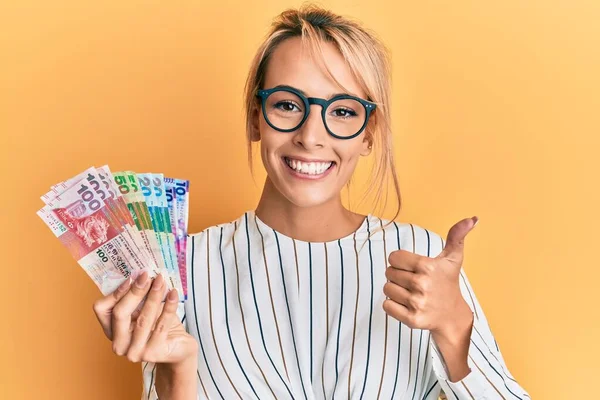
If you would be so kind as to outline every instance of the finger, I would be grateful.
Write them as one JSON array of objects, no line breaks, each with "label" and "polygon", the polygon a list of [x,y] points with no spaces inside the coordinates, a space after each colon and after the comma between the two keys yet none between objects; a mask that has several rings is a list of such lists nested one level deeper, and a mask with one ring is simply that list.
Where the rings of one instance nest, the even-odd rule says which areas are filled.
[{"label": "finger", "polygon": [[131,285],[132,281],[131,277],[129,277],[115,290],[110,294],[99,299],[94,303],[93,308],[95,314],[103,329],[106,336],[110,339],[112,339],[111,318],[112,312],[114,307],[123,296],[125,296]]},{"label": "finger", "polygon": [[127,293],[115,306],[113,310],[112,317],[113,343],[113,351],[118,355],[125,355],[129,346],[131,339],[131,316],[133,312],[143,299],[150,288],[150,279],[146,271],[140,274]]},{"label": "finger", "polygon": [[385,274],[388,280],[404,288],[409,291],[415,290],[416,286],[415,280],[417,276],[417,274],[403,270],[397,269],[389,266],[386,270]]},{"label": "finger", "polygon": [[392,282],[388,282],[384,284],[383,291],[386,296],[395,302],[409,308],[410,303],[409,301],[411,293],[406,289]]},{"label": "finger", "polygon": [[388,258],[388,261],[391,266],[395,268],[411,272],[416,272],[420,263],[423,257],[417,254],[408,251],[402,250],[397,250],[392,252],[391,252]]},{"label": "finger", "polygon": [[131,316],[132,321],[135,322],[140,314],[141,312],[141,307],[140,309],[139,307],[135,309]]},{"label": "finger", "polygon": [[458,222],[450,228],[447,237],[446,244],[444,248],[437,258],[446,258],[461,264],[462,262],[464,250],[464,241],[467,234],[472,230],[479,220],[477,216],[470,218],[466,218]]},{"label": "finger", "polygon": [[[173,323],[173,319],[178,318],[176,313],[178,306],[179,295],[176,289],[172,289],[166,297],[162,312],[157,320],[155,327],[146,345],[147,354],[145,354],[146,361],[157,361],[155,357],[159,356],[158,351],[164,351],[164,347],[160,345],[165,342],[167,338],[171,324]],[[167,349],[169,352],[171,349]]]},{"label": "finger", "polygon": [[383,303],[382,307],[386,313],[401,322],[412,327],[409,323],[411,319],[411,311],[407,307],[387,298]]},{"label": "finger", "polygon": [[165,282],[162,275],[158,275],[152,284],[146,300],[139,315],[135,320],[132,338],[127,354],[127,358],[133,362],[137,362],[141,361],[141,356],[160,311],[160,306],[164,297],[165,287]]}]

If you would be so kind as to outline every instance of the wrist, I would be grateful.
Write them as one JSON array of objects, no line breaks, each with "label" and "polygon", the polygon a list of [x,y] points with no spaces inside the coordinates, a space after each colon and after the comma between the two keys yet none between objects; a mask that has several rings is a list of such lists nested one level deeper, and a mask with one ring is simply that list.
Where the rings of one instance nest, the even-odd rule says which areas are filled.
[{"label": "wrist", "polygon": [[196,380],[196,376],[198,364],[197,359],[197,355],[193,355],[179,363],[156,363],[156,379],[155,383],[157,395],[160,399],[171,400],[195,400],[197,387]]},{"label": "wrist", "polygon": [[160,370],[167,375],[173,377],[182,377],[190,375],[195,375],[197,369],[198,363],[198,359],[196,354],[194,354],[185,359],[180,362],[176,363],[157,363],[157,370]]},{"label": "wrist", "polygon": [[474,315],[468,306],[465,302],[465,308],[452,314],[452,321],[443,326],[442,328],[431,332],[432,338],[439,350],[448,378],[451,382],[458,382],[470,373],[471,370],[468,364],[468,358],[473,321]]},{"label": "wrist", "polygon": [[438,344],[445,343],[449,345],[456,345],[464,340],[465,337],[470,337],[474,321],[474,315],[467,303],[463,301],[462,304],[458,307],[456,312],[452,313],[450,320],[442,326],[436,329],[431,331],[432,335]]}]

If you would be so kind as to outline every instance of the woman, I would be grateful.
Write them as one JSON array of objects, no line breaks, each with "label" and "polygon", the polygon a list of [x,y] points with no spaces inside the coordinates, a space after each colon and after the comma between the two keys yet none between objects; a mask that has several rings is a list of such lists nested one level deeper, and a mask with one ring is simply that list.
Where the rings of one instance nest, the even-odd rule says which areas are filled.
[{"label": "woman", "polygon": [[[188,237],[188,300],[178,308],[176,291],[169,292],[161,311],[165,284],[160,277],[151,282],[145,274],[95,303],[95,310],[115,352],[134,362],[143,361],[144,398],[177,399],[330,399],[437,399],[442,390],[451,399],[521,399],[529,397],[510,374],[462,267],[464,238],[477,222],[477,217],[461,220],[450,229],[446,242],[440,235],[413,224],[392,222],[351,212],[342,205],[341,192],[350,179],[359,159],[375,151],[378,160],[373,179],[380,200],[386,180],[391,177],[401,207],[391,144],[389,63],[383,45],[359,25],[322,9],[310,6],[282,13],[274,23],[270,34],[256,54],[246,85],[247,136],[250,159],[252,142],[260,142],[261,157],[268,175],[256,210],[247,212],[235,221],[211,227]],[[141,312],[135,310],[145,297]]]}]

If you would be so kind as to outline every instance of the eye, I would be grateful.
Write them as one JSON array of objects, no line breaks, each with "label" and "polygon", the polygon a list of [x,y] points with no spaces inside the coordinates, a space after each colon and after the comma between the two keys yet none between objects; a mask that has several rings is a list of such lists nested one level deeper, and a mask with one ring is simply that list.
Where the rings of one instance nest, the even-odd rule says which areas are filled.
[{"label": "eye", "polygon": [[280,101],[273,105],[275,106],[273,107],[284,112],[292,112],[297,111],[295,112],[300,112],[302,111],[300,107],[292,101]]},{"label": "eye", "polygon": [[334,117],[344,119],[354,117],[358,114],[355,111],[349,108],[343,107],[338,107],[331,112]]}]

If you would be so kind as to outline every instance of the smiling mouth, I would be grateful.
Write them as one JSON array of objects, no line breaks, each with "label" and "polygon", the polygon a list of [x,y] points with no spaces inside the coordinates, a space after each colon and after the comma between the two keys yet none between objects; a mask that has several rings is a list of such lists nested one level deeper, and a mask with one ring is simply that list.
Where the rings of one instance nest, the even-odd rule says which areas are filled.
[{"label": "smiling mouth", "polygon": [[320,175],[324,173],[335,165],[335,161],[321,162],[307,162],[286,157],[283,157],[284,161],[291,169],[300,174],[307,175]]}]

